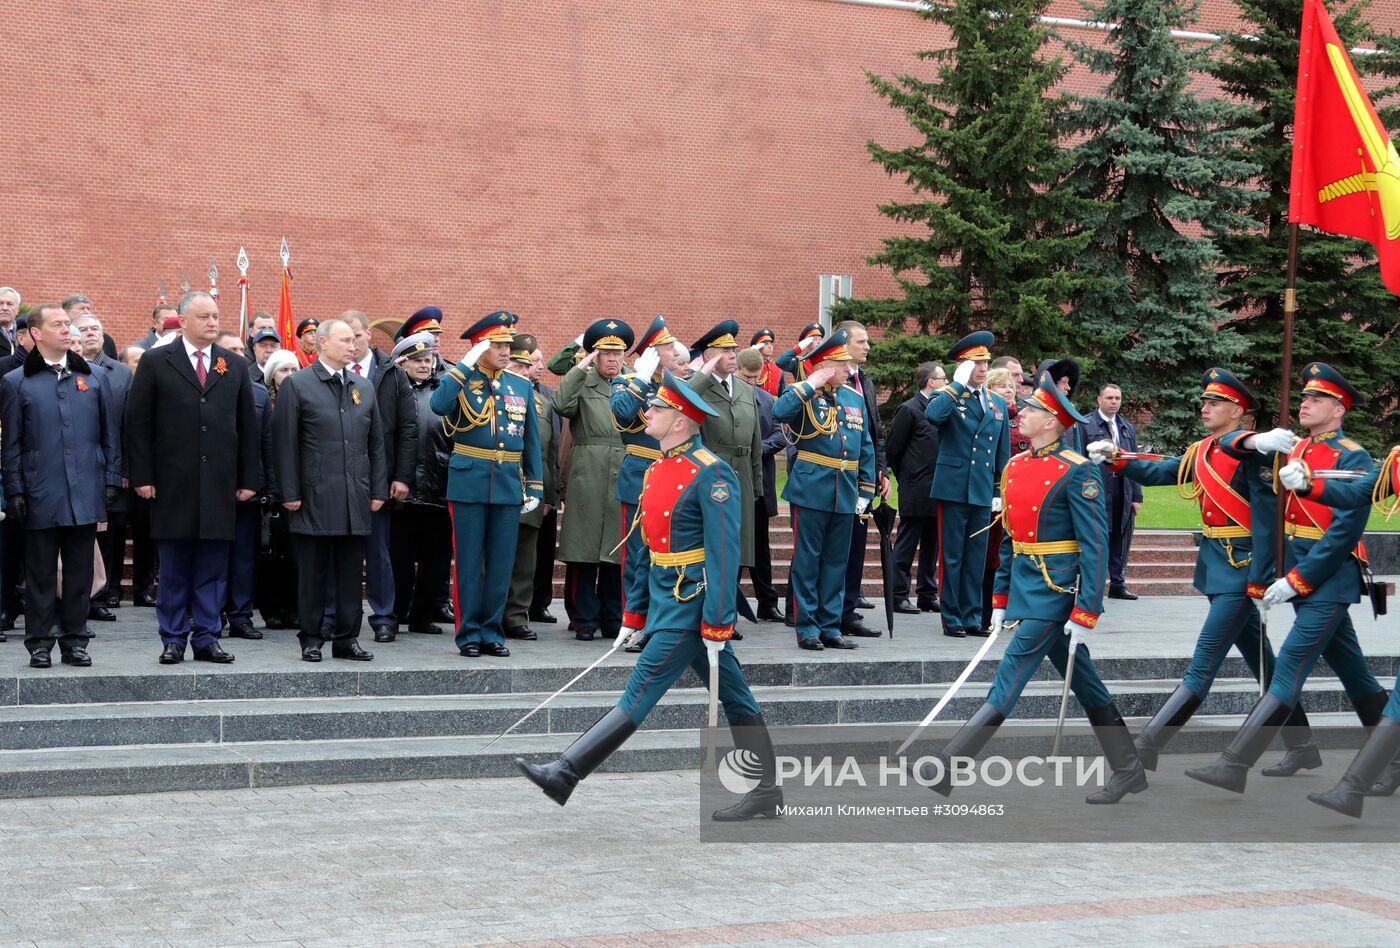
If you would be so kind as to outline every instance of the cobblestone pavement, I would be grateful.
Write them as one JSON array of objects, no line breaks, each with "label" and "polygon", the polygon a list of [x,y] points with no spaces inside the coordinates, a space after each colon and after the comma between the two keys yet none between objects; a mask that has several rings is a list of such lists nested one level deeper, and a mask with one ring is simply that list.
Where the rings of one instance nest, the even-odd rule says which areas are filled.
[{"label": "cobblestone pavement", "polygon": [[1400,880],[1383,869],[1393,850],[1384,846],[986,845],[957,849],[941,845],[768,846],[699,843],[696,774],[596,775],[568,808],[556,808],[520,780],[449,781],[5,801],[0,815],[0,944],[373,944],[800,945],[1107,945],[1400,945]]}]

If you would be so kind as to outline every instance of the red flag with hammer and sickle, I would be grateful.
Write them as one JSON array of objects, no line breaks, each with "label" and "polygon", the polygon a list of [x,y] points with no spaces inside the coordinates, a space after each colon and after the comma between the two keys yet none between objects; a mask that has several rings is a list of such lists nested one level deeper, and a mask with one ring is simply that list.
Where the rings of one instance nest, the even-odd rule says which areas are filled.
[{"label": "red flag with hammer and sickle", "polygon": [[1295,114],[1289,222],[1314,226],[1324,231],[1366,240],[1377,248],[1381,278],[1389,290],[1400,295],[1400,158],[1361,84],[1359,78],[1321,0],[1304,0]]}]

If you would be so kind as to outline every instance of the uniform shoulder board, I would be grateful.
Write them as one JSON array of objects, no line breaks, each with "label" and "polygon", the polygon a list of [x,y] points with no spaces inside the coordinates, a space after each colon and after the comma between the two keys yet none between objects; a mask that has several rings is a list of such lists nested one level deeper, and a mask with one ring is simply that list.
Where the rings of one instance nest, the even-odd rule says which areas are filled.
[{"label": "uniform shoulder board", "polygon": [[695,451],[693,456],[696,461],[705,466],[709,466],[718,462],[718,458],[706,449],[700,448]]},{"label": "uniform shoulder board", "polygon": [[1059,454],[1063,459],[1067,460],[1076,465],[1080,465],[1088,463],[1088,459],[1074,451],[1069,449],[1063,449]]},{"label": "uniform shoulder board", "polygon": [[1343,438],[1338,440],[1337,445],[1347,450],[1363,450],[1360,444],[1348,438]]}]

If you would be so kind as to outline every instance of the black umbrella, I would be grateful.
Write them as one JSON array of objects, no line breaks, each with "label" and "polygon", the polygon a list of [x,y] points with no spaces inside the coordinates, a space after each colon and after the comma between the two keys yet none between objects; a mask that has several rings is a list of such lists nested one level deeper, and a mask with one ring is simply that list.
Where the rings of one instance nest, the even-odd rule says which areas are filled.
[{"label": "black umbrella", "polygon": [[880,535],[880,550],[886,619],[892,640],[893,637],[894,611],[893,584],[895,574],[891,542],[891,537],[894,531],[896,515],[894,509],[883,499],[872,511],[871,516]]}]

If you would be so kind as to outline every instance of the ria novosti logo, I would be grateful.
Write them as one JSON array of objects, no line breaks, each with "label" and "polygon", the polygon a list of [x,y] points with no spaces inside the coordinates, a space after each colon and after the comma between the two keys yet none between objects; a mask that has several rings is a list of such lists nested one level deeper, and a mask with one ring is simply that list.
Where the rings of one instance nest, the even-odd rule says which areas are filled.
[{"label": "ria novosti logo", "polygon": [[[1107,778],[1107,763],[1104,757],[1031,756],[1014,759],[994,755],[981,760],[957,756],[948,761],[933,755],[910,759],[881,757],[872,763],[852,756],[793,757],[776,756],[777,785],[791,787],[901,787],[913,785],[928,787],[945,782],[956,788],[978,786],[998,788],[1010,785],[1033,788],[1048,784],[1058,787],[1103,786]],[[720,783],[729,793],[744,795],[759,786],[763,764],[754,752],[739,747],[723,755],[716,770]]]},{"label": "ria novosti logo", "polygon": [[724,755],[719,762],[717,772],[721,785],[730,792],[739,795],[745,795],[758,787],[762,773],[762,762],[756,753],[743,748],[735,748]]}]

